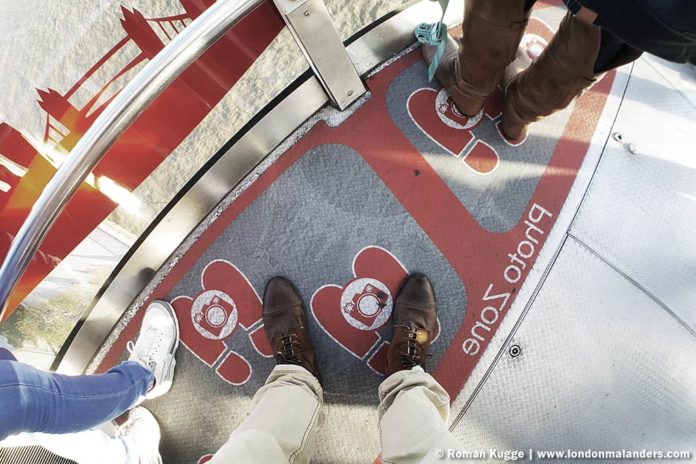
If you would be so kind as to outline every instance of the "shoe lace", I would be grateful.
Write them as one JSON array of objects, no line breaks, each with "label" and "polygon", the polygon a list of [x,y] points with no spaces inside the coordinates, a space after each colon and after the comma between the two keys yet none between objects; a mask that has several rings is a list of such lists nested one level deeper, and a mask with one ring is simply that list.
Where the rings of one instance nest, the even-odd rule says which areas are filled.
[{"label": "shoe lace", "polygon": [[302,350],[303,346],[301,341],[297,334],[288,334],[280,337],[277,343],[275,351],[275,357],[280,363],[287,364],[299,364],[303,362]]},{"label": "shoe lace", "polygon": [[127,349],[134,359],[140,362],[151,371],[154,372],[156,365],[156,361],[163,342],[163,332],[154,327],[146,327],[140,334],[135,344],[130,340],[127,344]]},{"label": "shoe lace", "polygon": [[399,344],[399,355],[401,364],[409,369],[422,364],[424,360],[423,353],[423,347],[417,340],[417,332],[407,327],[405,331],[406,339]]}]

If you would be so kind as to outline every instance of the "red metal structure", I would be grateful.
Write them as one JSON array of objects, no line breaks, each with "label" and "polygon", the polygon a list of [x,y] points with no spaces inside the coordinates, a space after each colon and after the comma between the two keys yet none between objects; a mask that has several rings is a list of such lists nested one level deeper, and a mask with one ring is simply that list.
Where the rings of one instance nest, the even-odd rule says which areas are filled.
[{"label": "red metal structure", "polygon": [[[93,173],[96,183],[85,183],[72,199],[51,231],[10,299],[5,318],[43,278],[115,208],[117,204],[97,189],[100,177],[108,178],[129,191],[134,190],[187,136],[233,86],[282,29],[284,24],[271,1],[266,1],[251,12],[186,70],[157,98],[111,148]],[[197,17],[213,3],[209,0],[181,0],[184,13],[162,18],[146,18],[140,11],[121,8],[123,18],[121,24],[126,35],[99,60],[63,95],[52,89],[38,90],[39,104],[46,114],[44,141],[50,151],[64,154],[70,151],[100,113],[125,84],[122,78],[156,55],[189,22]],[[0,180],[6,184],[5,192],[0,193],[0,258],[4,258],[15,233],[26,218],[31,206],[57,168],[57,162],[49,160],[43,150],[39,151],[26,140],[17,129],[3,123],[0,127],[0,152],[25,172],[21,175],[0,166]],[[111,60],[123,60],[123,49],[133,43],[140,51],[134,59],[126,60],[118,72],[99,88],[83,107],[77,108],[73,103],[73,96],[86,86],[105,63]]]}]

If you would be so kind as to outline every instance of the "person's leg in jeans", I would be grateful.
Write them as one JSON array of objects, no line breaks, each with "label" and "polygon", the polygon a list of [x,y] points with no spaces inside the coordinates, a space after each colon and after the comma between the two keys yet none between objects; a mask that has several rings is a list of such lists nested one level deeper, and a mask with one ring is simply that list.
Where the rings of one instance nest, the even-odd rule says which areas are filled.
[{"label": "person's leg in jeans", "polygon": [[174,353],[178,344],[178,326],[172,307],[165,303],[155,302],[147,310],[137,343],[130,346],[131,356],[129,360],[100,375],[67,376],[42,371],[15,360],[7,350],[0,351],[0,355],[7,359],[0,361],[0,409],[3,413],[0,417],[0,440],[20,432],[66,433],[86,430],[113,419],[141,401],[164,393],[170,388],[175,364]]},{"label": "person's leg in jeans", "polygon": [[263,311],[264,327],[278,364],[271,373],[264,386],[254,396],[251,413],[232,433],[229,439],[218,451],[209,463],[214,464],[225,464],[235,462],[273,464],[278,463],[308,463],[314,452],[316,441],[316,433],[322,421],[323,392],[321,387],[313,350],[307,331],[308,326],[306,312],[300,296],[289,281],[276,277],[267,283],[263,300]]},{"label": "person's leg in jeans", "polygon": [[380,404],[378,411],[382,452],[382,462],[403,464],[407,463],[436,462],[443,458],[437,450],[458,449],[459,445],[448,429],[449,395],[424,369],[430,341],[437,332],[437,315],[435,294],[431,283],[425,275],[417,274],[410,277],[400,291],[395,301],[392,324],[394,332],[388,354],[387,378],[379,387]]},{"label": "person's leg in jeans", "polygon": [[134,405],[140,398],[144,397],[153,381],[152,373],[136,362],[125,362],[100,375],[78,376],[70,376],[48,373],[17,361],[1,361],[0,366],[0,410],[4,411],[0,418],[0,439],[22,432],[65,433],[75,432],[88,429],[115,418]]}]

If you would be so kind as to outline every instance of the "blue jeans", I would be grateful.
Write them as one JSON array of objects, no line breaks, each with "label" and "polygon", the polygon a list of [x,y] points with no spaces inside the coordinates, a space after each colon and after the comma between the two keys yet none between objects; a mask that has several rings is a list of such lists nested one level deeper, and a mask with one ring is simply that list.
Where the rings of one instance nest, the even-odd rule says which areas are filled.
[{"label": "blue jeans", "polygon": [[6,349],[0,347],[0,439],[22,432],[65,433],[87,430],[117,417],[135,405],[138,400],[146,394],[154,379],[153,374],[136,362],[125,362],[100,375],[69,376],[49,373],[39,370],[20,362]]}]

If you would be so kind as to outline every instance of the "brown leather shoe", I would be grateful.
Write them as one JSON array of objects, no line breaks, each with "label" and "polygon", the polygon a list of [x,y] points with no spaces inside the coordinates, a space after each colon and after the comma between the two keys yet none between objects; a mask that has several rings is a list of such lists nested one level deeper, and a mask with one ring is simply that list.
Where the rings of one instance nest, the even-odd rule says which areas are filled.
[{"label": "brown leather shoe", "polygon": [[601,39],[601,28],[578,19],[569,12],[562,21],[558,31],[540,56],[526,69],[515,76],[510,82],[506,90],[501,128],[505,136],[511,139],[522,139],[526,134],[528,125],[565,107],[585,89],[595,82],[594,65],[598,55]]},{"label": "brown leather shoe", "polygon": [[422,274],[412,274],[402,287],[396,299],[392,316],[393,335],[387,356],[387,376],[401,370],[410,369],[416,366],[425,367],[430,342],[437,332],[437,315],[435,294],[431,283],[428,277]]},{"label": "brown leather shoe", "polygon": [[290,364],[302,366],[320,380],[319,372],[316,365],[314,351],[308,335],[308,328],[307,315],[301,298],[290,281],[281,277],[274,277],[267,282],[264,293],[263,302],[263,319],[265,331],[270,344],[274,351],[274,356],[278,364]]},{"label": "brown leather shoe", "polygon": [[[501,81],[506,66],[515,59],[517,49],[527,24],[530,12],[524,8],[524,0],[466,0],[460,44],[449,36],[445,51],[436,71],[436,77],[462,113],[468,116],[476,115],[482,108],[485,101]],[[435,46],[422,46],[425,61],[430,64],[435,52]]]}]

